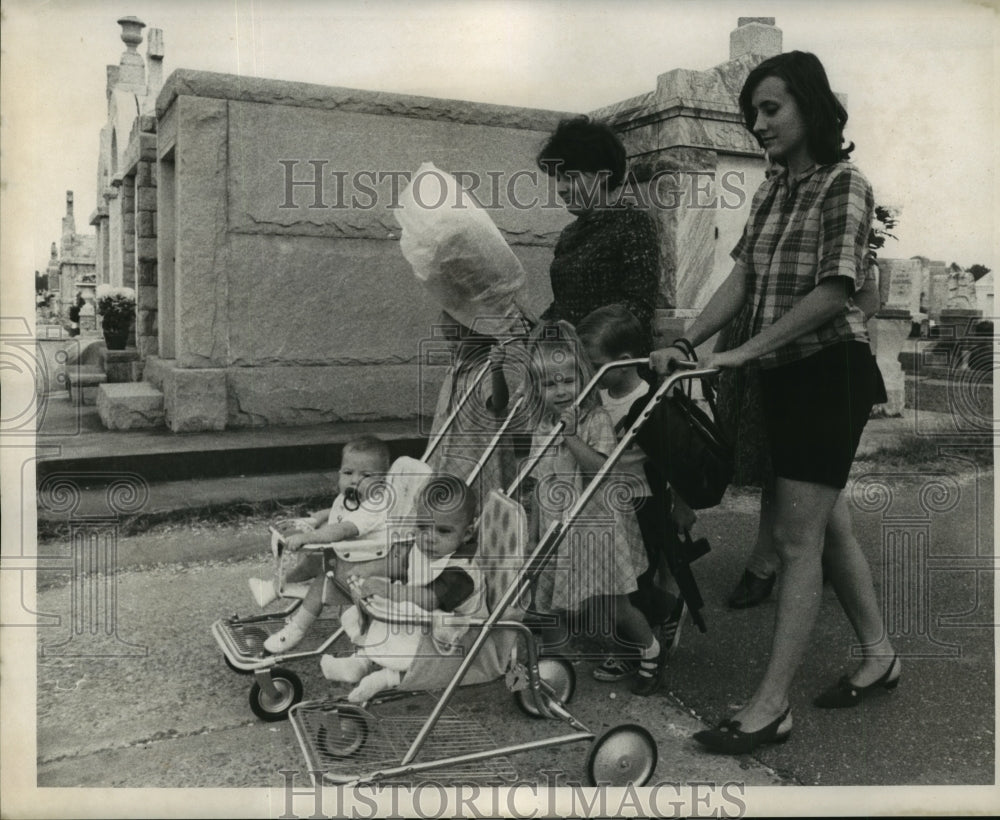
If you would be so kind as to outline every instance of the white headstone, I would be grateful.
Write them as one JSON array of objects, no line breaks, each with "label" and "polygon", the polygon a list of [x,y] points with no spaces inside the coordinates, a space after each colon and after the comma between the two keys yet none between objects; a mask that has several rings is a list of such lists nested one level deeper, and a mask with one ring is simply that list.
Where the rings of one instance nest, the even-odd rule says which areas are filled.
[{"label": "white headstone", "polygon": [[922,266],[919,259],[879,259],[878,264],[884,297],[883,309],[904,311],[914,314],[919,312],[922,277]]}]

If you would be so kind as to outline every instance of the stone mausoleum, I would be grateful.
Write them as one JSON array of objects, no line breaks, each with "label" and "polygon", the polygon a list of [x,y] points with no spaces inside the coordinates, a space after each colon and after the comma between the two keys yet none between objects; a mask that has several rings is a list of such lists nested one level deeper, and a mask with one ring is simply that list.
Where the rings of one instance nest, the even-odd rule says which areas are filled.
[{"label": "stone mausoleum", "polygon": [[[126,49],[118,66],[108,66],[108,122],[101,135],[99,203],[96,212],[98,281],[135,286],[138,299],[132,384],[103,384],[97,400],[105,423],[118,429],[164,423],[175,432],[353,420],[414,418],[431,412],[442,369],[421,354],[435,344],[433,326],[439,310],[418,284],[400,251],[393,206],[406,179],[426,160],[456,175],[486,207],[528,273],[530,307],[540,311],[550,300],[547,271],[556,237],[571,218],[557,203],[548,180],[535,168],[534,155],[564,112],[382,93],[177,69],[162,83],[163,37],[152,28],[145,60],[139,53],[144,23],[128,17],[120,21]],[[674,69],[659,76],[651,92],[590,113],[618,128],[628,148],[637,199],[653,209],[661,229],[663,270],[657,322],[666,334],[699,310],[730,268],[729,253],[744,225],[753,191],[763,179],[762,151],[744,127],[735,99],[751,66],[781,50],[781,33],[771,18],[742,18],[730,38],[730,60],[706,71]]]},{"label": "stone mausoleum", "polygon": [[94,298],[97,276],[95,253],[95,236],[77,233],[74,211],[74,196],[72,191],[67,191],[65,213],[62,219],[60,242],[52,244],[49,263],[46,270],[49,290],[55,294],[54,310],[61,316],[73,304],[79,294],[86,302],[85,316],[89,318],[89,322],[84,322],[83,333],[95,333]]}]

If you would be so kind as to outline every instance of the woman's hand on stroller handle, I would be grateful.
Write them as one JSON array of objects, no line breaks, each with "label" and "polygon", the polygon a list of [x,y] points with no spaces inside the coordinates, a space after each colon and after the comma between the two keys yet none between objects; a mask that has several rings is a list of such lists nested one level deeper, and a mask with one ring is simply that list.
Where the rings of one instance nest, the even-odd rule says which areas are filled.
[{"label": "woman's hand on stroller handle", "polygon": [[692,352],[676,343],[666,347],[652,351],[649,358],[649,365],[659,376],[666,376],[680,368],[692,369],[697,366],[697,361]]}]

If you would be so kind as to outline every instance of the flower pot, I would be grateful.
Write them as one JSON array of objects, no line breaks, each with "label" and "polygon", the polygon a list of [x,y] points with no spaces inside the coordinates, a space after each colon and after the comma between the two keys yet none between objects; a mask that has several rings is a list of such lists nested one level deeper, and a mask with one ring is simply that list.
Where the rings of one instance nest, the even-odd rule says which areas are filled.
[{"label": "flower pot", "polygon": [[106,321],[102,323],[102,328],[107,350],[126,350],[130,327],[129,324],[111,323]]}]

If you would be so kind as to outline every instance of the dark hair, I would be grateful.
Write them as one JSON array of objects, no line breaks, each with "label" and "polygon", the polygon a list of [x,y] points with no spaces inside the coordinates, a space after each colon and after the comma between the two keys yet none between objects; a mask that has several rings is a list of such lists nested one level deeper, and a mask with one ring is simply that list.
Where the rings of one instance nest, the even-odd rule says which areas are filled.
[{"label": "dark hair", "polygon": [[423,485],[418,496],[418,504],[427,513],[441,512],[446,513],[459,512],[463,515],[466,525],[475,519],[478,511],[476,494],[459,478],[449,472],[437,472]]},{"label": "dark hair", "polygon": [[388,446],[379,439],[371,435],[364,435],[351,440],[344,444],[342,453],[353,452],[372,456],[378,459],[381,469],[388,470],[391,462],[391,456]]},{"label": "dark hair", "polygon": [[635,358],[647,355],[649,346],[641,324],[632,312],[622,304],[616,303],[598,308],[587,315],[576,325],[576,332],[582,341],[595,343],[608,357],[615,358],[625,355]]},{"label": "dark hair", "polygon": [[771,57],[754,68],[750,73],[738,98],[746,128],[753,134],[756,115],[752,103],[752,96],[758,85],[767,77],[775,77],[783,80],[790,94],[796,101],[807,129],[807,145],[811,156],[818,164],[825,165],[847,159],[854,148],[853,142],[844,148],[843,130],[848,118],[846,110],[833,93],[822,63],[813,53],[793,51]]},{"label": "dark hair", "polygon": [[607,173],[609,190],[618,187],[624,181],[626,170],[626,150],[620,138],[607,124],[590,120],[586,115],[573,118],[562,119],[537,156],[537,166],[551,177],[558,172],[573,171],[599,173]]}]

